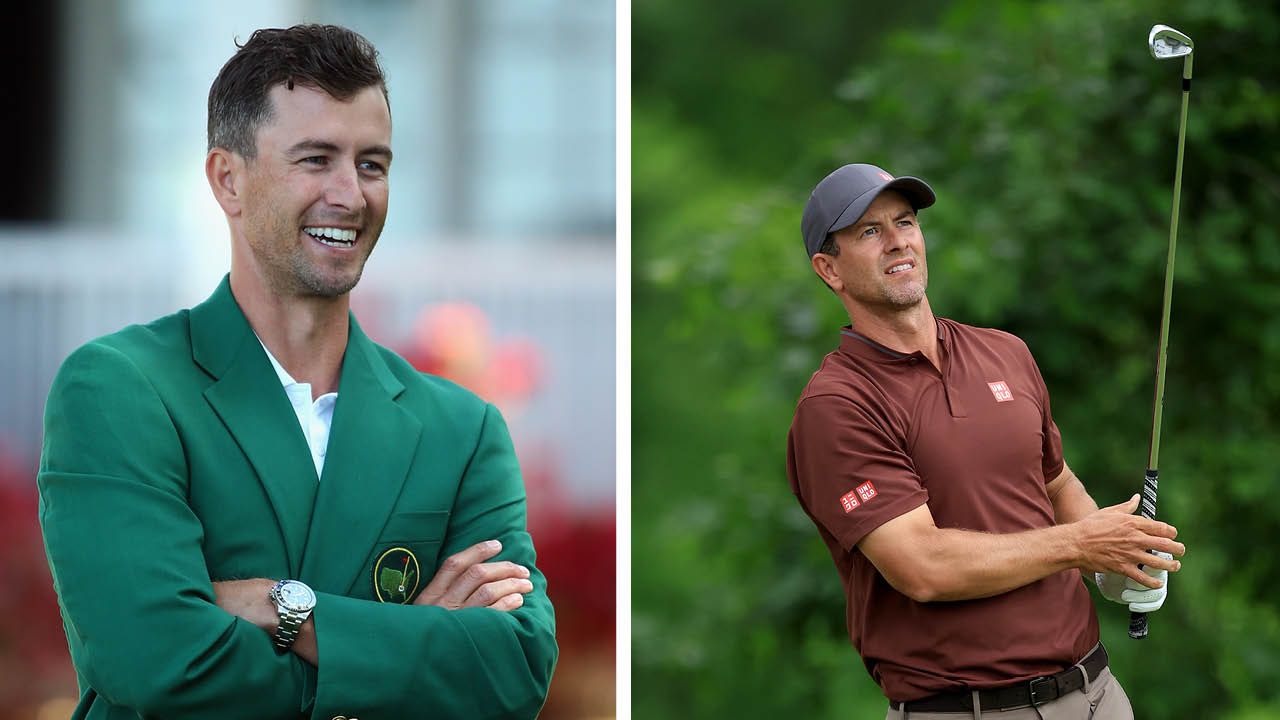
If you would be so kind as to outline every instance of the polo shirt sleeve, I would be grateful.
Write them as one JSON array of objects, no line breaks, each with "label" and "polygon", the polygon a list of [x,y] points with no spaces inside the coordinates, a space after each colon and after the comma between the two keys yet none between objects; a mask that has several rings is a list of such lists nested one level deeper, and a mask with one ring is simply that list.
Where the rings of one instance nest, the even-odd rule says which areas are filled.
[{"label": "polo shirt sleeve", "polygon": [[1036,384],[1037,396],[1041,407],[1043,444],[1042,461],[1042,470],[1045,483],[1051,482],[1063,472],[1064,464],[1061,435],[1051,413],[1049,392],[1047,386],[1029,349],[1026,349],[1026,361]]},{"label": "polo shirt sleeve", "polygon": [[847,551],[851,551],[863,537],[882,524],[927,502],[928,496],[900,439],[885,418],[880,417],[849,398],[833,395],[819,395],[803,399],[798,406],[788,439],[788,470],[793,490],[808,514]]}]

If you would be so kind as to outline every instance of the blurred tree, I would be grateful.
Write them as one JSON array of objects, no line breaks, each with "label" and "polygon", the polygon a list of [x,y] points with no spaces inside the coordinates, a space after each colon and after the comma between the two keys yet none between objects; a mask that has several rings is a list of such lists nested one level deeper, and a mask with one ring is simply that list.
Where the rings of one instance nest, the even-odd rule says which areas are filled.
[{"label": "blurred tree", "polygon": [[1280,717],[1280,614],[1272,595],[1280,560],[1270,549],[1280,513],[1273,459],[1280,450],[1280,230],[1280,54],[1280,10],[1234,2],[955,2],[935,16],[924,3],[897,3],[887,17],[838,1],[786,6],[756,0],[719,7],[651,0],[633,8],[633,700],[635,717],[773,717],[798,710],[821,717],[874,717],[885,704],[847,640],[838,578],[816,532],[790,495],[784,473],[785,437],[797,395],[848,318],[806,264],[798,229],[802,205],[815,181],[845,162],[865,161],[930,180],[940,200],[920,217],[929,249],[932,306],[939,315],[1016,332],[1032,347],[1050,388],[1068,459],[1101,504],[1117,503],[1137,490],[1145,461],[1176,141],[1180,64],[1155,62],[1145,48],[1146,31],[1157,21],[1179,27],[1196,41],[1196,77],[1190,108],[1162,454],[1162,516],[1179,526],[1189,556],[1145,644],[1126,639],[1126,611],[1108,603],[1098,608],[1114,667],[1143,717]]}]

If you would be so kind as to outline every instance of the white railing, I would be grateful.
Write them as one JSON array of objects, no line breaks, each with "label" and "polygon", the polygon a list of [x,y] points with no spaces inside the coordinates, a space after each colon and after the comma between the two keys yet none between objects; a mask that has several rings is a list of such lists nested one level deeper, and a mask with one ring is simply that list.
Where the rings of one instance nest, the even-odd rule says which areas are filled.
[{"label": "white railing", "polygon": [[[568,497],[575,505],[590,506],[613,503],[615,450],[615,329],[614,258],[612,241],[516,243],[507,238],[474,238],[412,243],[384,238],[370,261],[352,303],[358,319],[375,340],[396,349],[407,346],[421,309],[438,302],[467,302],[484,310],[497,340],[521,337],[534,343],[541,357],[542,381],[528,403],[509,420],[519,454],[549,456]],[[45,395],[60,364],[71,350],[88,340],[136,322],[146,322],[203,299],[213,288],[226,265],[206,257],[197,261],[156,241],[143,243],[116,235],[62,230],[6,230],[0,237],[0,334],[7,346],[0,353],[0,440],[9,454],[34,465],[39,449]]]}]

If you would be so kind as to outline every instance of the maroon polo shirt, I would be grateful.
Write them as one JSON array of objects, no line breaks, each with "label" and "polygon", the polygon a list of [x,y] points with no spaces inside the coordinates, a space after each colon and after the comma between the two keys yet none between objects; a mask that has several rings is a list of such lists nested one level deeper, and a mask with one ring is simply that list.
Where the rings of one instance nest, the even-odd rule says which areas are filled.
[{"label": "maroon polo shirt", "polygon": [[827,356],[799,399],[788,442],[788,475],[794,493],[831,551],[846,594],[848,631],[869,672],[891,700],[908,701],[941,692],[996,687],[1059,671],[1079,661],[1098,641],[1098,626],[1090,597],[1077,569],[1061,572],[995,597],[964,601],[916,602],[892,588],[856,546],[863,537],[885,522],[927,502],[937,527],[994,533],[1011,533],[1054,525],[1054,512],[1044,486],[1063,472],[1061,438],[1051,415],[1047,389],[1026,344],[1011,334],[937,318],[941,372],[920,352],[904,355],[877,344],[846,327],[838,349]]}]

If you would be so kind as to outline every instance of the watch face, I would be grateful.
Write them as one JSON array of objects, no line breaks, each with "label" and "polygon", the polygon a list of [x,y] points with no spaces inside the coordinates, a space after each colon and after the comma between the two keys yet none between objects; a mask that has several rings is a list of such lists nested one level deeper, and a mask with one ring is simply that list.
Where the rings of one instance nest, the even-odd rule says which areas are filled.
[{"label": "watch face", "polygon": [[314,592],[305,584],[295,581],[290,581],[283,584],[278,591],[278,595],[282,604],[294,611],[304,611],[313,608],[316,600]]}]

